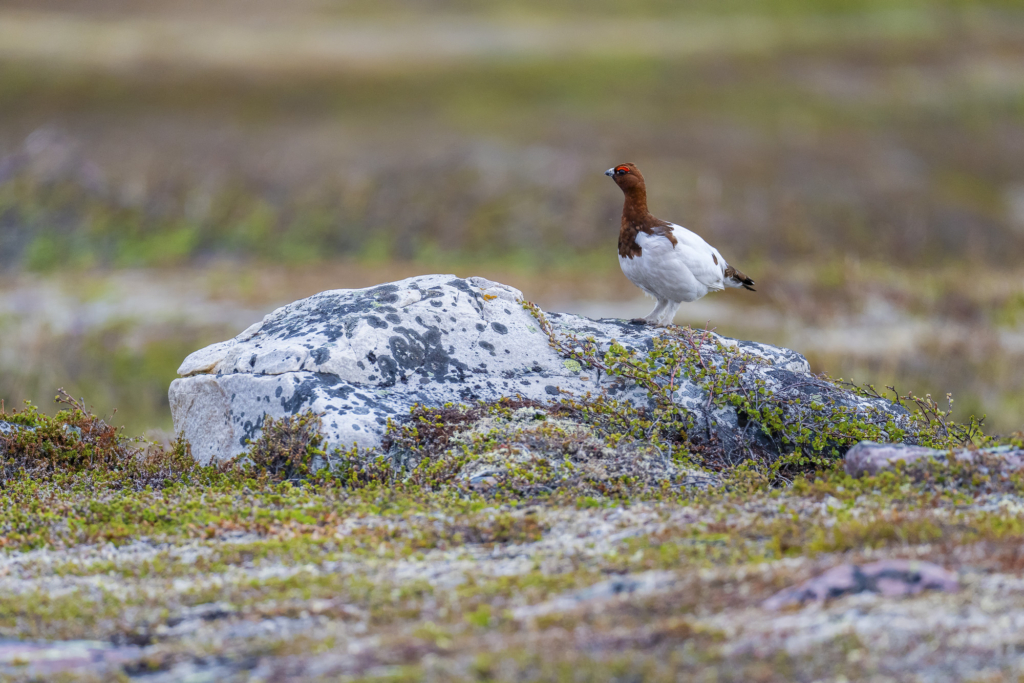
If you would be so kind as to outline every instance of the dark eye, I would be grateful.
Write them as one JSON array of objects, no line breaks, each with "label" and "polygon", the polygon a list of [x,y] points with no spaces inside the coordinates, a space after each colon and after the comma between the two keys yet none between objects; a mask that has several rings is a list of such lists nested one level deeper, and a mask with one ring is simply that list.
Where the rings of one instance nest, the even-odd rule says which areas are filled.
[{"label": "dark eye", "polygon": [[615,174],[621,176],[621,175],[625,175],[628,171],[628,169],[621,167],[616,169]]}]

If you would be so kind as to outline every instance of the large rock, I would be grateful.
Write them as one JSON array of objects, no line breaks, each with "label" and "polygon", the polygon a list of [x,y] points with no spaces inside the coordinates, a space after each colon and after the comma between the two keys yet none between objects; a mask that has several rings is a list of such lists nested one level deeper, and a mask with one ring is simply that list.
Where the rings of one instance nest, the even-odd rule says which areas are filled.
[{"label": "large rock", "polygon": [[[450,402],[465,403],[517,396],[549,403],[563,395],[607,392],[641,406],[651,402],[646,392],[617,378],[588,370],[556,353],[534,315],[523,307],[519,290],[480,278],[461,279],[450,275],[430,275],[365,289],[327,291],[280,308],[232,339],[212,345],[186,357],[169,392],[175,430],[183,434],[200,460],[223,459],[239,454],[260,430],[266,415],[280,417],[310,410],[323,414],[324,435],[331,446],[379,446],[389,418],[403,418],[413,403],[437,406]],[[818,400],[862,412],[877,409],[902,420],[904,410],[886,401],[855,396],[808,374],[808,362],[797,352],[762,344],[711,337],[759,360],[740,369],[748,378],[761,380],[772,390],[805,397],[804,406]],[[752,449],[777,455],[785,446],[766,437],[730,408],[715,408],[698,385],[678,377],[674,400],[691,412],[695,427],[690,436],[717,444],[731,461],[750,456]],[[627,348],[647,351],[659,330],[610,319],[596,320],[565,314],[546,314],[556,333],[593,337],[604,350],[614,339]],[[710,364],[723,361],[714,343],[700,349]]]}]

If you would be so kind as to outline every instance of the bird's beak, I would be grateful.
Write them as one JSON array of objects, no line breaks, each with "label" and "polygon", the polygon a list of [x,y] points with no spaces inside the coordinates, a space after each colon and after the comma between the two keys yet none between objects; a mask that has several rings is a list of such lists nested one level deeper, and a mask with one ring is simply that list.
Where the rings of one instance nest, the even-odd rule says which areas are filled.
[{"label": "bird's beak", "polygon": [[611,177],[614,175],[614,168],[611,168],[604,172],[604,175]]}]

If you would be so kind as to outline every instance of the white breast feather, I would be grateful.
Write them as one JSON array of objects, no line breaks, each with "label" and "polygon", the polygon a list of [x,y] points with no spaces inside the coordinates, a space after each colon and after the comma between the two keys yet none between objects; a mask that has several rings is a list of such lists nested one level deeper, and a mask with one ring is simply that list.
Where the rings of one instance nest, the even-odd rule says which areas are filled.
[{"label": "white breast feather", "polygon": [[724,274],[727,264],[717,251],[696,234],[680,226],[672,224],[671,231],[677,242],[674,246],[667,237],[639,232],[635,238],[643,253],[637,257],[619,257],[621,267],[627,278],[644,291],[658,299],[676,302],[688,302],[701,298],[709,292],[724,290]]}]

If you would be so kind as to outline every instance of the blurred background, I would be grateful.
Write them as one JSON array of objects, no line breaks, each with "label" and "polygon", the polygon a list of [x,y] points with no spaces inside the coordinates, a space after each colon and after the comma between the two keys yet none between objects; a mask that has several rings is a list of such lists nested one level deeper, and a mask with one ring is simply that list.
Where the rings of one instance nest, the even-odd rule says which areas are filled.
[{"label": "blurred background", "polygon": [[234,335],[277,306],[324,289],[364,286],[431,271],[478,275],[512,284],[544,308],[601,316],[643,316],[651,307],[617,269],[616,244],[622,193],[601,173],[622,160],[636,162],[648,178],[653,213],[696,230],[758,283],[758,293],[731,290],[682,307],[677,322],[711,326],[726,335],[786,345],[805,354],[816,370],[862,383],[955,398],[956,415],[986,414],[990,430],[1006,432],[1024,427],[1024,1],[945,0],[289,0],[1,0],[0,5],[0,396],[9,410],[29,398],[49,410],[60,385],[136,433],[171,428],[165,392],[181,360],[193,349]]}]

